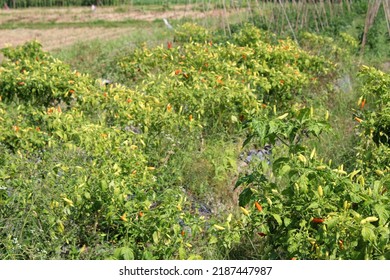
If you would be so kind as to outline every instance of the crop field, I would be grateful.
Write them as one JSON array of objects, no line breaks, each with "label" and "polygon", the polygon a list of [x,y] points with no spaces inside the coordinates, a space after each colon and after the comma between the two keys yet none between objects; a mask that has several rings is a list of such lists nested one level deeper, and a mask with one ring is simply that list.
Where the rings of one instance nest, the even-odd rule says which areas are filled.
[{"label": "crop field", "polygon": [[93,11],[89,5],[76,7],[53,7],[49,0],[43,8],[33,1],[18,3],[19,7],[1,10],[0,17],[0,259],[9,260],[91,260],[211,260],[257,259],[274,260],[390,260],[390,71],[390,33],[386,1],[171,1],[155,1],[141,5],[136,1],[99,6]]}]

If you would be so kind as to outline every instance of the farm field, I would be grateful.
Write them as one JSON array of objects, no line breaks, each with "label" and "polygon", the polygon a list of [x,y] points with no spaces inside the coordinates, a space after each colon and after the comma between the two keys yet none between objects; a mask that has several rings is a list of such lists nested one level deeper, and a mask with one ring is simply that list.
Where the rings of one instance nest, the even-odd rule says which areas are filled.
[{"label": "farm field", "polygon": [[131,34],[135,29],[140,30],[147,30],[151,28],[165,27],[162,19],[177,20],[184,18],[196,19],[210,17],[221,17],[222,9],[213,9],[200,11],[190,6],[176,6],[171,9],[166,11],[148,6],[145,10],[137,6],[131,7],[124,6],[116,7],[99,7],[93,12],[89,6],[87,7],[41,8],[34,8],[10,10],[0,10],[0,46],[4,48],[7,44],[16,45],[36,39],[40,41],[45,50],[54,50],[60,47],[68,46],[81,41],[87,41],[93,39],[108,40]]},{"label": "farm field", "polygon": [[[0,259],[149,259],[184,259],[355,260],[390,260],[389,202],[390,174],[390,75],[388,65],[390,58],[388,20],[385,3],[378,9],[364,1],[315,2],[297,1],[246,1],[246,5],[237,6],[239,1],[210,1],[206,8],[205,1],[182,1],[181,5],[156,2],[150,5],[100,6],[93,12],[90,7],[33,7],[0,11]],[[369,13],[376,17],[374,21],[367,21]],[[172,26],[168,28],[163,21],[165,17]]]}]

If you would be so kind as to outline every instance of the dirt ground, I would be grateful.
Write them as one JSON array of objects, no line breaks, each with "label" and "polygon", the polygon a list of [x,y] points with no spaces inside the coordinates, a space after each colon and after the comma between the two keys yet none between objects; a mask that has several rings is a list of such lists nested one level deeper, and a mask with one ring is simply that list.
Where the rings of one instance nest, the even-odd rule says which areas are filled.
[{"label": "dirt ground", "polygon": [[55,28],[51,29],[40,30],[30,29],[0,30],[0,48],[10,45],[15,46],[31,40],[37,40],[42,44],[44,49],[49,51],[68,46],[80,41],[85,41],[98,38],[98,39],[109,40],[134,31],[134,28]]},{"label": "dirt ground", "polygon": [[[133,8],[103,7],[99,7],[93,12],[90,7],[58,8],[35,8],[12,10],[0,10],[0,24],[6,24],[13,23],[17,26],[18,23],[64,23],[70,22],[75,23],[99,21],[118,21],[135,20],[152,21],[165,18],[170,19],[176,19],[184,17],[195,18],[199,18],[209,16],[222,16],[222,10],[211,10],[208,12],[202,12],[187,6],[178,6],[168,11],[161,11],[155,10],[145,11]],[[124,34],[129,34],[135,27],[106,28],[102,27],[87,27],[51,28],[49,27],[45,29],[31,29],[27,28],[5,29],[0,29],[0,48],[10,45],[16,46],[30,40],[36,39],[42,43],[44,49],[51,50],[70,45],[79,41],[84,41],[97,38],[107,40],[118,37]]]},{"label": "dirt ground", "polygon": [[66,22],[81,22],[96,21],[100,20],[109,21],[138,20],[153,21],[157,19],[168,18],[166,19],[175,18],[188,17],[197,18],[212,14],[219,11],[217,10],[211,10],[207,12],[200,11],[187,6],[176,6],[168,11],[150,10],[142,10],[138,8],[114,7],[99,7],[93,12],[90,7],[53,8],[34,8],[14,10],[0,10],[0,24],[5,23],[17,22],[22,23],[51,22],[61,23]]}]

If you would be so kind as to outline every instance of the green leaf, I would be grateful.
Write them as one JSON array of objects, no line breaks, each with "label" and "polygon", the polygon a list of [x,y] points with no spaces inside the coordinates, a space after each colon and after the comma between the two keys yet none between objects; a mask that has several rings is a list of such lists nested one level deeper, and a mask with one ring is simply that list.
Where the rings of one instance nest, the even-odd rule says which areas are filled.
[{"label": "green leaf", "polygon": [[319,208],[319,204],[316,202],[314,202],[310,204],[307,208],[308,209],[315,209]]},{"label": "green leaf", "polygon": [[376,204],[374,208],[379,217],[379,223],[380,225],[384,225],[388,220],[390,215],[388,210],[387,210],[385,205],[381,204]]},{"label": "green leaf", "polygon": [[132,249],[127,247],[123,247],[121,250],[121,254],[124,260],[134,260],[134,254]]},{"label": "green leaf", "polygon": [[281,157],[279,158],[275,160],[274,159],[273,165],[272,163],[273,169],[274,171],[281,168],[282,167],[283,169],[287,162],[288,163],[290,159],[287,157]]},{"label": "green leaf", "polygon": [[252,198],[253,193],[251,189],[252,188],[246,188],[240,193],[239,198],[239,206],[244,207],[247,205]]},{"label": "green leaf", "polygon": [[254,135],[251,135],[247,137],[244,142],[242,146],[244,147],[252,140],[253,136]]},{"label": "green leaf", "polygon": [[281,218],[280,215],[276,214],[272,214],[272,215],[277,222],[280,227],[283,223]]},{"label": "green leaf", "polygon": [[284,224],[287,228],[291,223],[291,219],[286,217],[284,219]]},{"label": "green leaf", "polygon": [[281,169],[279,173],[280,176],[282,176],[287,173],[291,170],[291,167],[288,165],[284,165]]},{"label": "green leaf", "polygon": [[369,224],[368,224],[363,227],[361,232],[362,236],[365,241],[375,242],[377,237],[376,236],[372,228],[373,226]]},{"label": "green leaf", "polygon": [[185,248],[184,248],[181,246],[178,251],[179,251],[179,258],[180,260],[184,260],[186,257],[186,252]]},{"label": "green leaf", "polygon": [[193,254],[191,254],[188,258],[188,260],[203,260],[202,256]]},{"label": "green leaf", "polygon": [[249,184],[255,181],[256,177],[256,174],[252,173],[252,174],[245,176],[239,178],[236,183],[234,189],[236,189],[236,188],[244,183]]},{"label": "green leaf", "polygon": [[156,245],[159,241],[159,232],[157,231],[155,231],[152,236],[153,240],[153,241]]},{"label": "green leaf", "polygon": [[214,244],[218,242],[218,240],[216,236],[213,235],[210,237],[209,244]]}]

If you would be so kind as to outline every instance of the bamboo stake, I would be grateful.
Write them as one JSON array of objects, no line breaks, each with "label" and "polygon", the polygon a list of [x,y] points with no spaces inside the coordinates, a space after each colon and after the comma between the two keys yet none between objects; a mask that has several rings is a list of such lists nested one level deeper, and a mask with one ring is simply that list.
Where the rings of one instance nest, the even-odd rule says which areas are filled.
[{"label": "bamboo stake", "polygon": [[301,29],[305,28],[304,27],[304,26],[306,27],[307,18],[308,14],[308,6],[306,0],[304,0],[303,12],[301,22]]},{"label": "bamboo stake", "polygon": [[325,7],[324,0],[320,0],[320,5],[322,9],[324,15],[325,21],[326,26],[329,26],[327,15],[327,13]]},{"label": "bamboo stake", "polygon": [[292,27],[289,19],[283,4],[282,4],[281,0],[279,0],[279,2],[281,6],[285,16],[290,29],[294,38],[294,39],[298,46],[299,46],[299,43],[296,36],[294,31]]},{"label": "bamboo stake", "polygon": [[351,6],[349,0],[346,0],[348,12],[351,12]]},{"label": "bamboo stake", "polygon": [[367,35],[370,28],[372,27],[374,20],[378,13],[382,0],[377,0],[373,3],[371,0],[370,3],[371,5],[368,6],[368,10],[367,13],[366,18],[363,35],[361,46],[361,56],[364,52],[364,50],[367,40]]},{"label": "bamboo stake", "polygon": [[303,2],[299,1],[297,3],[297,13],[295,25],[295,31],[298,32],[299,23],[300,15],[301,17],[302,7],[302,3]]},{"label": "bamboo stake", "polygon": [[247,5],[248,9],[249,17],[252,21],[252,23],[254,19],[253,16],[252,10],[251,7],[250,2],[251,1],[247,0]]},{"label": "bamboo stake", "polygon": [[390,35],[390,0],[384,0],[383,5],[384,10],[387,24],[388,31],[389,33],[389,37]]},{"label": "bamboo stake", "polygon": [[223,15],[224,27],[225,30],[226,25],[229,33],[229,37],[230,36],[232,35],[229,22],[228,21],[227,16],[227,12],[225,2],[225,0],[222,0],[223,6],[224,12],[223,10],[224,16]]},{"label": "bamboo stake", "polygon": [[332,0],[328,0],[327,3],[328,3],[329,9],[330,17],[333,18],[333,5],[331,1]]}]

